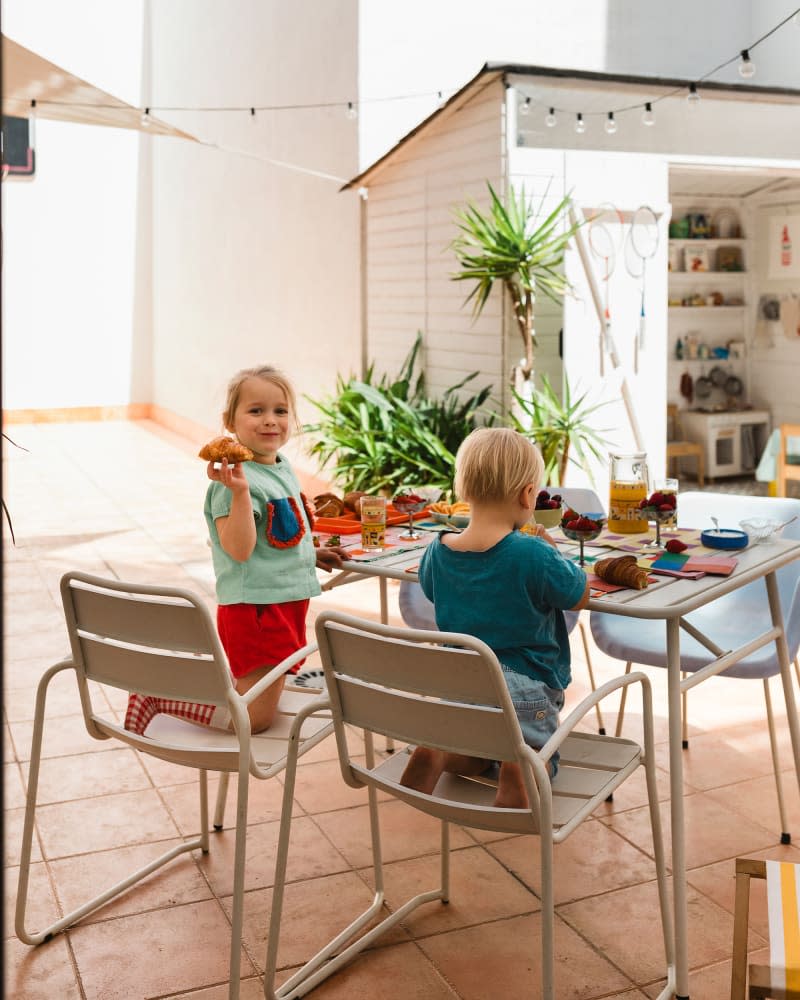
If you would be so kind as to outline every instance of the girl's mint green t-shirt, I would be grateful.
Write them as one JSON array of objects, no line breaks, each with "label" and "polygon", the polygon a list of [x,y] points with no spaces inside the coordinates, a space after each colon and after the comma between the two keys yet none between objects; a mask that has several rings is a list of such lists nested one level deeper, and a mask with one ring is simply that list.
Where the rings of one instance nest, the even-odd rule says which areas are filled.
[{"label": "girl's mint green t-shirt", "polygon": [[320,588],[316,573],[316,557],[309,520],[305,510],[298,481],[288,461],[279,455],[275,465],[263,465],[250,461],[242,464],[250,486],[250,493],[256,526],[256,545],[248,561],[239,562],[228,555],[221,546],[215,523],[216,519],[230,514],[232,494],[222,483],[211,482],[206,494],[204,512],[211,542],[218,604],[225,605],[241,603],[272,604],[305,599],[320,594]]}]

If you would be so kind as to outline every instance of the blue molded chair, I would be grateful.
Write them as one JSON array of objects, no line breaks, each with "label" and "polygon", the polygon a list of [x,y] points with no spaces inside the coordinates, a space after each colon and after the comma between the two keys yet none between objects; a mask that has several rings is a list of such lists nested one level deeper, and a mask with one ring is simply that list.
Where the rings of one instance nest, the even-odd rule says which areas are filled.
[{"label": "blue molded chair", "polygon": [[[407,581],[401,581],[399,592],[399,610],[404,623],[410,628],[436,631],[436,626],[434,604],[426,597],[418,583]],[[603,506],[596,493],[590,489],[563,487],[551,487],[551,492],[558,491],[569,506],[583,514],[599,513],[603,511]],[[577,623],[581,637],[592,691],[596,691],[596,684],[590,656],[587,632],[578,612],[565,611],[565,619],[568,633],[572,633]],[[598,723],[598,733],[605,735],[605,727],[599,702],[595,707]]]},{"label": "blue molded chair", "polygon": [[[758,580],[686,616],[687,621],[724,650],[738,648],[772,626],[765,581]],[[678,508],[679,526],[700,528],[711,527],[709,514],[714,514],[722,527],[737,528],[740,521],[750,518],[766,518],[783,522],[797,515],[799,519],[779,533],[786,538],[800,539],[800,500],[697,492],[680,493]],[[607,655],[626,661],[626,672],[630,671],[632,663],[666,668],[666,638],[664,622],[660,620],[649,621],[595,612],[590,613],[590,628],[597,647]],[[717,676],[761,679],[763,684],[782,830],[781,843],[790,843],[782,788],[768,678],[781,673],[774,644],[770,642]],[[800,674],[797,658],[800,645],[800,559],[778,570],[776,574],[790,660],[794,660],[799,680]],[[684,631],[681,637],[681,668],[685,675],[699,670],[715,658],[706,647]],[[688,745],[686,723],[686,695],[684,691],[683,699],[684,749]],[[620,735],[625,703],[622,695],[616,731]]]}]

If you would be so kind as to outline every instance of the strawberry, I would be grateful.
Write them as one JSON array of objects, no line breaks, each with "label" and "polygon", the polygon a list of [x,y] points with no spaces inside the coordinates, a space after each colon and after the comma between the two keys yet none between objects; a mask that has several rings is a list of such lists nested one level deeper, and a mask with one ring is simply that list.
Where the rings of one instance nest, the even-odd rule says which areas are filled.
[{"label": "strawberry", "polygon": [[666,544],[667,551],[674,553],[679,553],[686,549],[687,545],[679,539],[674,538],[669,540]]},{"label": "strawberry", "polygon": [[566,523],[566,527],[570,530],[576,531],[580,529],[580,523],[577,517]]},{"label": "strawberry", "polygon": [[563,521],[568,524],[569,520],[577,519],[579,515],[571,508],[567,508],[563,516]]},{"label": "strawberry", "polygon": [[665,499],[663,494],[659,492],[654,492],[650,497],[648,501],[648,506],[653,506],[657,507],[664,503]]},{"label": "strawberry", "polygon": [[556,494],[552,495],[551,500],[556,501],[559,506],[562,502],[562,496],[559,494]]},{"label": "strawberry", "polygon": [[560,509],[560,502],[555,499],[556,498],[551,498],[547,503],[547,509]]},{"label": "strawberry", "polygon": [[669,503],[664,502],[658,505],[658,511],[665,513],[670,513],[674,511],[675,507]]}]

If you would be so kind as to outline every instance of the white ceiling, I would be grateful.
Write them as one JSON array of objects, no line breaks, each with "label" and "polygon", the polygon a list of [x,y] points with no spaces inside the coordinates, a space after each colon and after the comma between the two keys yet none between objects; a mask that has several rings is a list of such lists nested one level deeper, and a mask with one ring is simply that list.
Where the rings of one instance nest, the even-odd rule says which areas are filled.
[{"label": "white ceiling", "polygon": [[672,166],[669,175],[671,196],[685,195],[710,198],[719,197],[751,198],[755,199],[786,194],[800,195],[800,170],[777,167],[749,168],[713,166],[703,164],[695,166]]}]

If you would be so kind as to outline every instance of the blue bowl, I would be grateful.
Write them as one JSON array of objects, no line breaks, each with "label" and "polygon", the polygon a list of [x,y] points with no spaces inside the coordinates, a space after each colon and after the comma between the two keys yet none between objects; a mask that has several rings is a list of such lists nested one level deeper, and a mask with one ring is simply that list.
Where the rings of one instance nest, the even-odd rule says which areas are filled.
[{"label": "blue bowl", "polygon": [[747,546],[749,542],[749,537],[747,533],[733,529],[712,529],[701,532],[701,543],[707,547],[730,550],[741,549]]}]

